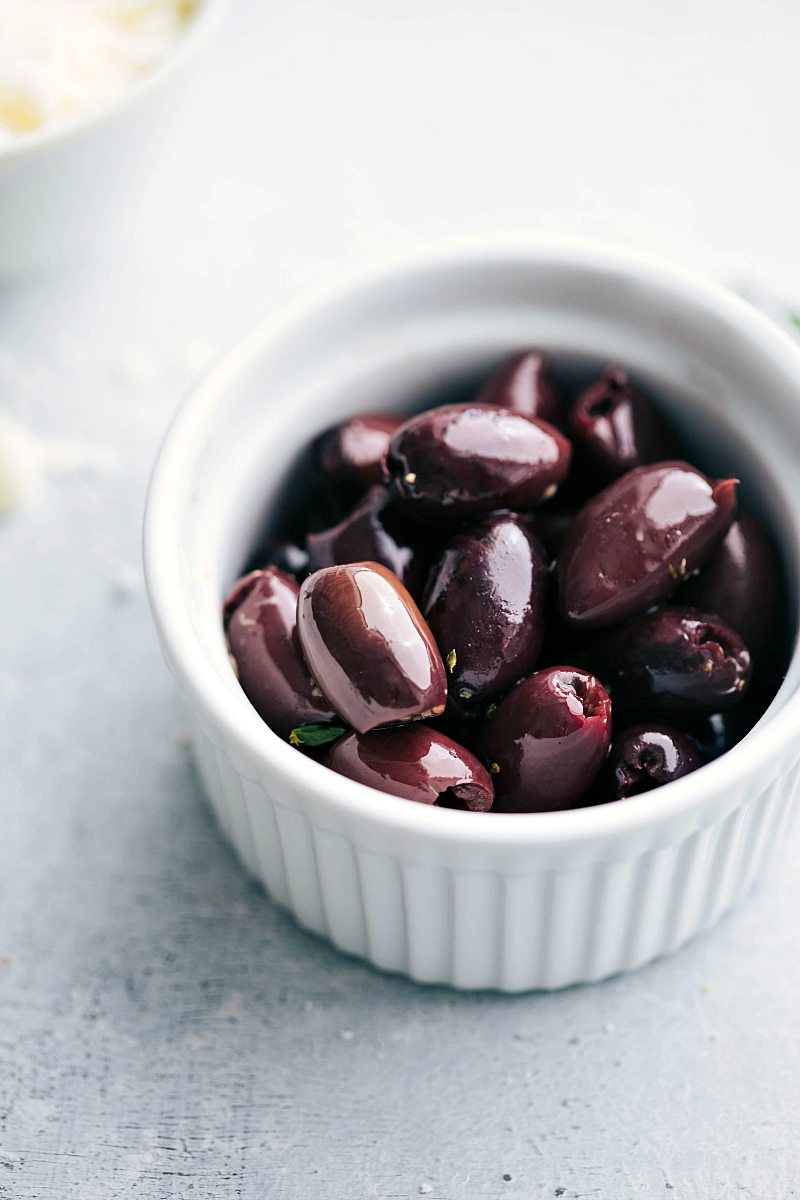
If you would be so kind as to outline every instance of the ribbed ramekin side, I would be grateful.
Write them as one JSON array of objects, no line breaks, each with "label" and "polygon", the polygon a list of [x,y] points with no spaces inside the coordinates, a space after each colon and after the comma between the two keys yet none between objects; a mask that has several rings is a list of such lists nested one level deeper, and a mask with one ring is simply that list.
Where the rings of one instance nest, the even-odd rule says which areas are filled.
[{"label": "ribbed ramekin side", "polygon": [[195,714],[190,710],[192,748],[195,766],[207,798],[220,829],[227,841],[234,845],[233,820],[226,789],[219,770],[218,748]]},{"label": "ribbed ramekin side", "polygon": [[359,845],[357,836],[316,827],[295,797],[282,797],[273,783],[248,779],[198,721],[194,721],[194,745],[200,773],[220,825],[244,863],[276,902],[289,908],[303,926],[330,939],[339,948],[382,969],[407,974],[416,981],[513,992],[556,988],[600,979],[638,967],[672,951],[715,922],[746,893],[779,843],[800,791],[800,777],[793,762],[758,796],[746,779],[722,818],[665,846],[646,846],[628,857],[553,869],[537,862],[535,848],[526,874],[461,868],[456,853],[443,855],[441,864],[413,862]]}]

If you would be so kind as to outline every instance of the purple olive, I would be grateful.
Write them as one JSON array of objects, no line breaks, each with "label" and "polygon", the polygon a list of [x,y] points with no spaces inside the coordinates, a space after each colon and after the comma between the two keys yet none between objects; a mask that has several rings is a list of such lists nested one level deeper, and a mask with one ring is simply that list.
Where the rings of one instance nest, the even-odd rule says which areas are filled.
[{"label": "purple olive", "polygon": [[453,537],[429,580],[423,611],[449,671],[448,686],[450,696],[467,705],[492,699],[533,669],[540,651],[544,632],[544,606],[547,575],[542,548],[527,519],[515,513],[495,513]]},{"label": "purple olive", "polygon": [[363,490],[380,483],[382,461],[392,435],[406,420],[404,416],[378,413],[359,415],[337,425],[319,435],[314,444],[315,457],[325,478],[331,482]]},{"label": "purple olive", "polygon": [[494,792],[490,776],[476,757],[448,737],[423,724],[416,724],[397,729],[375,731],[365,734],[350,734],[334,744],[326,756],[325,764],[334,771],[358,782],[396,796],[423,804],[485,812],[492,807]]},{"label": "purple olive", "polygon": [[568,530],[557,562],[561,613],[567,621],[590,629],[614,624],[667,598],[704,561],[725,535],[735,514],[736,479],[714,482],[684,462],[666,462],[635,469],[610,485],[582,508]]},{"label": "purple olive", "polygon": [[320,569],[303,582],[298,600],[298,631],[303,654],[310,670],[331,708],[360,734],[384,724],[418,719],[442,713],[447,699],[446,673],[432,634],[409,593],[396,577],[381,565],[369,562]]},{"label": "purple olive", "polygon": [[388,491],[381,486],[370,489],[352,512],[341,522],[330,529],[308,536],[307,543],[311,570],[362,561],[374,561],[388,568],[416,596],[422,589],[430,562],[430,553],[425,545],[426,538],[419,525],[406,521],[392,506]]},{"label": "purple olive", "polygon": [[569,426],[575,449],[606,478],[615,478],[634,468],[663,459],[671,450],[674,439],[669,425],[651,401],[631,384],[626,373],[618,367],[608,367],[598,379],[577,398],[571,410]]},{"label": "purple olive", "polygon": [[224,614],[229,647],[242,688],[259,715],[282,738],[298,725],[331,721],[334,715],[323,698],[302,658],[296,630],[296,611],[299,588],[296,582],[273,566],[265,570],[253,572],[238,581],[225,603]]},{"label": "purple olive", "polygon": [[681,601],[707,611],[716,613],[737,631],[745,641],[757,666],[774,656],[779,649],[783,634],[784,580],[778,552],[766,528],[753,517],[740,514],[730,527],[726,536],[705,562],[697,576],[690,579],[679,593]]},{"label": "purple olive", "polygon": [[665,725],[644,723],[629,727],[613,739],[611,748],[609,766],[615,798],[625,798],[645,793],[690,773],[704,764],[705,758],[695,742],[684,734]]},{"label": "purple olive", "polygon": [[681,723],[685,730],[697,743],[708,758],[715,758],[726,752],[741,741],[759,721],[775,698],[776,686],[772,680],[755,679],[747,689],[741,702],[720,712],[687,718],[682,714]]},{"label": "purple olive", "polygon": [[747,688],[751,672],[750,655],[740,636],[721,619],[692,608],[675,606],[656,610],[638,617],[606,638],[600,652],[607,667],[601,673],[614,698],[628,710],[649,712],[714,713],[737,703]]},{"label": "purple olive", "polygon": [[604,762],[610,741],[611,703],[608,694],[598,680],[587,673],[568,666],[558,666],[535,673],[517,685],[499,704],[489,720],[478,745],[480,756],[487,761],[494,780],[497,810],[513,812],[552,811],[574,807],[586,793]]},{"label": "purple olive", "polygon": [[552,424],[558,424],[561,417],[561,405],[549,377],[547,357],[537,351],[527,351],[515,356],[500,367],[486,382],[476,398],[476,403],[480,405],[492,404],[515,411],[525,416],[540,419]]},{"label": "purple olive", "polygon": [[569,470],[571,444],[551,425],[493,405],[461,404],[427,411],[409,420],[392,437],[384,465],[384,477],[393,497],[408,515],[422,521],[436,520],[454,522],[499,508],[524,509],[553,494]]}]

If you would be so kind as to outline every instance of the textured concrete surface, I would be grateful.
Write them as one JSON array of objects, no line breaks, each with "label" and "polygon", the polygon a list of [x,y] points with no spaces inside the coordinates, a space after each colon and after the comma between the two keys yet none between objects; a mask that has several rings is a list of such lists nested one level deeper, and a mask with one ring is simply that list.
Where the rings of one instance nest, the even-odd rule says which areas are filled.
[{"label": "textured concrete surface", "polygon": [[[379,975],[302,933],[244,878],[214,829],[189,767],[181,717],[151,631],[137,560],[143,488],[158,438],[181,392],[205,359],[275,298],[334,264],[445,226],[448,210],[457,225],[555,223],[653,245],[731,278],[758,261],[766,284],[785,290],[800,261],[795,158],[752,138],[795,118],[785,73],[800,27],[794,5],[262,4],[243,0],[171,145],[142,183],[137,222],[107,256],[4,287],[0,304],[0,411],[17,419],[15,447],[29,484],[0,526],[0,1197],[4,1200],[306,1200],[431,1197],[447,1200],[646,1197],[782,1199],[800,1194],[799,843],[797,835],[746,906],[674,959],[594,988],[516,998],[458,995]],[[726,146],[741,114],[743,145],[772,164],[769,219],[760,219],[758,163],[714,222],[728,170],[699,144],[721,114]],[[493,132],[501,118],[518,146],[530,133],[532,161],[507,164],[512,194],[490,201],[470,146],[496,165]],[[498,17],[540,39],[529,61],[515,36],[506,37],[507,85],[468,90]],[[426,107],[446,56],[473,129],[458,125],[452,92],[432,133]],[[584,172],[559,137],[576,116],[552,98],[580,100],[594,137]],[[682,102],[687,94],[708,99],[692,128]],[[387,87],[369,112],[363,104],[381,74]],[[630,156],[638,153],[639,191],[632,196]],[[421,52],[412,87],[407,56],[414,45]],[[746,105],[712,95],[714,80]],[[225,138],[235,113],[245,126]],[[210,146],[224,163],[210,170]],[[580,34],[577,60],[566,52]]]}]

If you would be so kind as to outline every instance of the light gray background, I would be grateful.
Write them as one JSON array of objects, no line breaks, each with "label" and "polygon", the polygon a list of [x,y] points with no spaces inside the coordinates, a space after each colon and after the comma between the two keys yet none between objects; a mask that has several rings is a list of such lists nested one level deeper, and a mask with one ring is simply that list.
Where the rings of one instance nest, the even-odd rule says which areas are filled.
[{"label": "light gray background", "polygon": [[736,283],[747,279],[786,297],[800,294],[796,70],[800,9],[795,3],[450,3],[241,0],[131,192],[132,209],[102,231],[95,257],[5,285],[0,292],[0,411],[18,419],[17,447],[42,477],[0,524],[2,643],[0,839],[0,1196],[5,1200],[408,1198],[736,1197],[778,1200],[799,1194],[800,1059],[797,836],[745,907],[674,959],[597,987],[516,998],[460,995],[378,975],[301,932],[246,881],[213,827],[188,762],[182,721],[151,630],[137,562],[145,476],[166,421],[196,370],[275,300],[332,268],[427,235],[494,226],[579,230],[658,250]]}]

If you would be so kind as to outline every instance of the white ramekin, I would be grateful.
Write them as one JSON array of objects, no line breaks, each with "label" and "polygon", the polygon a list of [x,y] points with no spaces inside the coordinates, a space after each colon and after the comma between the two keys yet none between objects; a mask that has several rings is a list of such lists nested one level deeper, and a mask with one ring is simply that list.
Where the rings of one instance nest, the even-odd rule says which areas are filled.
[{"label": "white ramekin", "polygon": [[182,77],[184,67],[216,31],[230,0],[202,0],[182,37],[160,63],[112,101],[77,117],[25,134],[0,148],[0,279],[47,266],[97,243],[101,229],[106,231],[112,214],[129,213],[131,184],[141,169],[143,158],[156,139],[170,89]]},{"label": "white ramekin", "polygon": [[509,991],[559,987],[632,969],[674,949],[714,922],[748,890],[780,840],[796,797],[800,748],[800,662],[796,653],[787,680],[766,717],[740,745],[699,772],[654,793],[604,806],[563,813],[485,816],[418,806],[350,782],[300,755],[268,730],[248,703],[229,665],[220,620],[220,601],[237,573],[292,458],[320,427],[363,408],[399,407],[529,344],[618,361],[675,397],[676,415],[699,431],[713,458],[725,459],[728,440],[739,435],[749,447],[748,472],[780,530],[794,579],[800,562],[800,350],[766,318],[718,286],[627,252],[569,241],[526,238],[486,238],[431,247],[291,303],[261,324],[220,362],[187,400],[165,440],[152,480],[145,524],[145,562],[149,595],[164,653],[189,710],[196,759],[214,811],[248,871],[303,924],[347,952],[420,981]]}]

